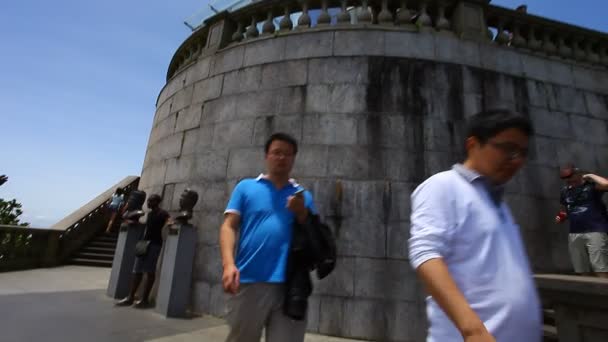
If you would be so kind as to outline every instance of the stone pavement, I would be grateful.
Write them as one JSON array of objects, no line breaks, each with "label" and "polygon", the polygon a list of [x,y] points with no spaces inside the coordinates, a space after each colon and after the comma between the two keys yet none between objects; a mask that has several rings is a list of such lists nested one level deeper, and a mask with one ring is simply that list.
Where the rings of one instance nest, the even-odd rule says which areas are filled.
[{"label": "stone pavement", "polygon": [[[151,310],[139,310],[132,308],[118,308],[113,306],[113,301],[105,295],[110,269],[78,266],[65,266],[63,267],[4,273],[0,273],[0,340],[4,342],[31,341],[43,338],[45,342],[84,341],[107,341],[120,342],[124,341],[185,342],[194,341],[217,342],[224,341],[228,329],[222,320],[208,316],[191,319],[167,319]],[[351,340],[308,334],[305,342],[347,342]]]}]

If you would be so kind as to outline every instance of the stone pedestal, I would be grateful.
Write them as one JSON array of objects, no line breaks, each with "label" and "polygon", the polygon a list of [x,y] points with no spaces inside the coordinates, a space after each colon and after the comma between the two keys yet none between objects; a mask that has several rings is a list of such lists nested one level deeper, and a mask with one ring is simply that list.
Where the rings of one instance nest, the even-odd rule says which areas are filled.
[{"label": "stone pedestal", "polygon": [[162,265],[159,280],[158,293],[156,297],[156,311],[159,313],[168,317],[187,317],[187,308],[190,302],[190,295],[192,283],[192,272],[197,242],[197,236],[196,229],[190,224],[179,225],[175,224],[169,228],[169,234],[165,243]]},{"label": "stone pedestal", "polygon": [[135,246],[142,234],[145,225],[141,224],[131,224],[123,223],[120,228],[114,257],[107,292],[107,296],[117,299],[126,297],[129,292],[130,281],[135,260]]}]

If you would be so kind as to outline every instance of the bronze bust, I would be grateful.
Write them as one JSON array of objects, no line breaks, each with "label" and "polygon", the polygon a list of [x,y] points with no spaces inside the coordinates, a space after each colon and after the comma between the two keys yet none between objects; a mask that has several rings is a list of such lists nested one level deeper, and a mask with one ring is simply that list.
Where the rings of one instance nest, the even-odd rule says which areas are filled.
[{"label": "bronze bust", "polygon": [[178,222],[182,224],[187,224],[192,217],[193,208],[196,204],[198,200],[198,193],[188,188],[183,191],[181,195],[180,194],[179,207],[180,207],[178,216],[174,219]]},{"label": "bronze bust", "polygon": [[129,223],[137,223],[140,217],[141,217],[145,214],[142,208],[146,198],[146,194],[144,191],[136,190],[132,191],[127,201],[125,210],[123,215],[123,219],[124,219]]}]

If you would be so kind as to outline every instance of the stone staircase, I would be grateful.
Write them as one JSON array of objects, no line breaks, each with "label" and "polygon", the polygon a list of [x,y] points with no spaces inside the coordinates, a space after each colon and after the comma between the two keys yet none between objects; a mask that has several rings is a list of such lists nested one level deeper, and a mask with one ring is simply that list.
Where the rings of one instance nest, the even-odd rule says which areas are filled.
[{"label": "stone staircase", "polygon": [[557,331],[555,321],[555,313],[553,309],[543,309],[543,342],[558,342]]},{"label": "stone staircase", "polygon": [[99,234],[69,259],[68,263],[75,265],[106,267],[111,267],[115,251],[118,236],[118,232],[107,234],[103,233]]}]

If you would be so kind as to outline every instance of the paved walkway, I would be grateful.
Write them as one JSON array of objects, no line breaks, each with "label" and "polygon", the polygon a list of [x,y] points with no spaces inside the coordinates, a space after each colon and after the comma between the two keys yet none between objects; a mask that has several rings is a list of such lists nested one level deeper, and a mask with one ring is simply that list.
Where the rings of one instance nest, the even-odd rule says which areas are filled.
[{"label": "paved walkway", "polygon": [[[84,341],[90,342],[103,341],[120,342],[124,341],[185,342],[195,341],[216,342],[224,341],[227,331],[225,323],[221,320],[208,316],[192,319],[167,319],[151,310],[139,310],[131,308],[113,307],[113,300],[105,295],[110,269],[76,266],[65,266],[56,268],[4,273],[0,273],[0,340],[4,342],[31,341],[42,339],[47,342]],[[347,342],[351,340],[308,334],[305,342]]]}]

